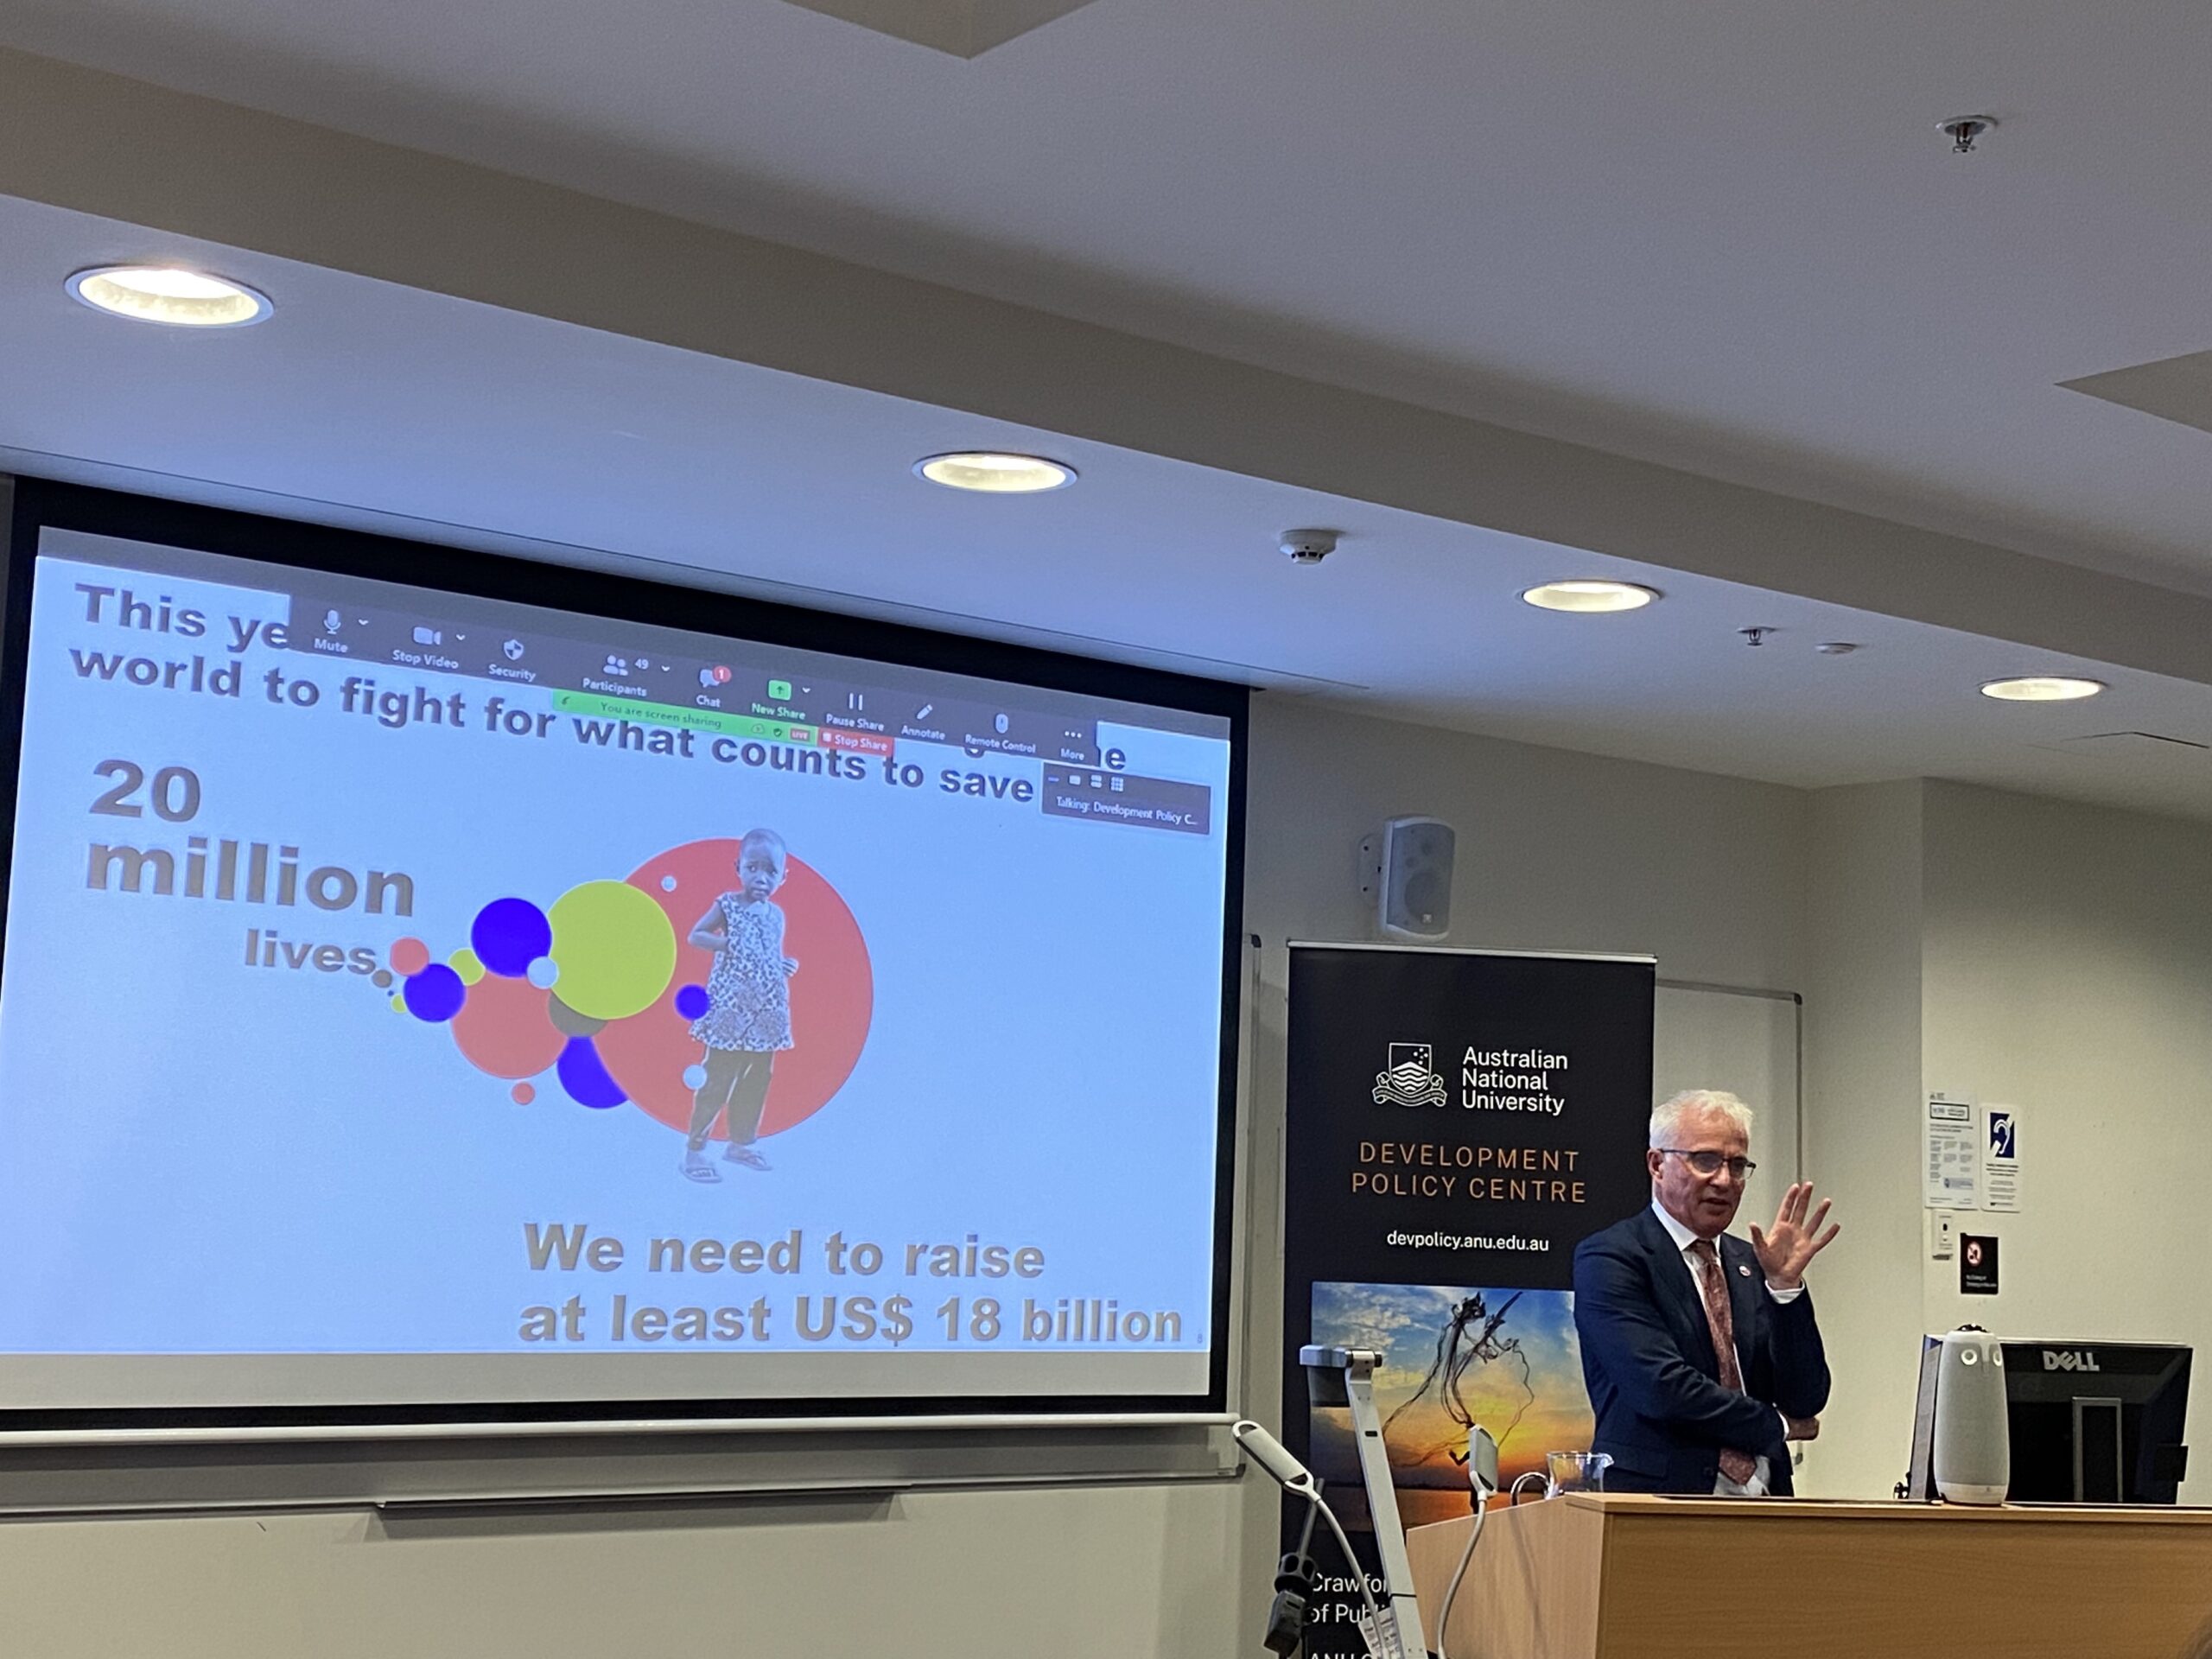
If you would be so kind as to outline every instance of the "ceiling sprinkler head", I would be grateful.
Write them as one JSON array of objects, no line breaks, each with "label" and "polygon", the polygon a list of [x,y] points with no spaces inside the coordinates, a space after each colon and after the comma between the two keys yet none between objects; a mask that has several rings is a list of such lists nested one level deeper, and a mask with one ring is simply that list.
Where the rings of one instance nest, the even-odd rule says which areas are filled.
[{"label": "ceiling sprinkler head", "polygon": [[1828,641],[1816,644],[1815,650],[1821,654],[1833,656],[1848,655],[1860,648],[1856,642],[1839,641]]},{"label": "ceiling sprinkler head", "polygon": [[1964,155],[1974,153],[1979,138],[1999,125],[1996,118],[1986,114],[1948,118],[1940,124],[1940,130],[1952,140],[1955,153]]},{"label": "ceiling sprinkler head", "polygon": [[1754,647],[1761,646],[1768,636],[1776,631],[1772,626],[1751,626],[1737,630],[1749,645]]}]

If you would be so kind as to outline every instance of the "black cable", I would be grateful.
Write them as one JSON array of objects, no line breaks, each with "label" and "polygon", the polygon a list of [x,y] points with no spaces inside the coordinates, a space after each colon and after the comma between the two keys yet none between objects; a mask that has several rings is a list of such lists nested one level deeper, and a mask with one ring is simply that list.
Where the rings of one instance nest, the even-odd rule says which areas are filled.
[{"label": "black cable", "polygon": [[1297,1548],[1280,1559],[1274,1582],[1275,1594],[1268,1613],[1262,1645],[1284,1659],[1294,1659],[1304,1649],[1315,1566],[1309,1551],[1319,1510],[1318,1498],[1322,1484],[1317,1478],[1313,1484],[1316,1501],[1308,1503]]}]

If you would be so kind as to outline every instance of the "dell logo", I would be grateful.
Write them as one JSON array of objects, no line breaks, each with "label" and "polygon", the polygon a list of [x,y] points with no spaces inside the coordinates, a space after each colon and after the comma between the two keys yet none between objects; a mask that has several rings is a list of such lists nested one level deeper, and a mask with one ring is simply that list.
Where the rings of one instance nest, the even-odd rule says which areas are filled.
[{"label": "dell logo", "polygon": [[2100,1369],[2093,1351],[2056,1351],[2045,1349],[2043,1352],[2044,1369],[2047,1371],[2062,1370],[2079,1372],[2098,1372]]}]

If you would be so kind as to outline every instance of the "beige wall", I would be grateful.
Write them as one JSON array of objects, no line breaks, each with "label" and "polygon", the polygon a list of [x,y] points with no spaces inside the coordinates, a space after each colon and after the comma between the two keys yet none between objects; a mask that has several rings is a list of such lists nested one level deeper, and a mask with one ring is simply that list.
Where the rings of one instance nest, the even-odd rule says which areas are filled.
[{"label": "beige wall", "polygon": [[1913,1288],[1918,1285],[1921,1244],[1916,1133],[1921,1046],[1923,784],[1909,781],[1817,791],[1812,798],[1808,922],[1814,945],[1806,985],[1807,1173],[1835,1204],[1834,1216],[1844,1231],[1810,1276],[1835,1384],[1820,1440],[1806,1449],[1801,1490],[1810,1497],[1885,1497],[1904,1471],[1916,1384]]},{"label": "beige wall", "polygon": [[[1925,1262],[1920,1312],[1929,1332],[1973,1320],[2009,1337],[2185,1342],[2198,1350],[2190,1432],[2204,1440],[2212,1400],[2202,1374],[2212,1360],[2212,1300],[2205,1277],[2203,1172],[2212,1165],[2212,832],[2196,825],[1948,784],[1927,785],[1924,1058],[1926,1084],[2022,1109],[2023,1206],[2016,1214],[1974,1216],[1971,1229],[1999,1237],[2002,1291],[1997,1298],[1960,1296],[1955,1263]],[[2212,1503],[2212,1459],[2199,1456],[2181,1501]]]},{"label": "beige wall", "polygon": [[[1974,1321],[2007,1337],[2212,1343],[2212,1306],[2199,1266],[2200,1173],[2212,1156],[2212,830],[2203,826],[1930,780],[1817,792],[1812,801],[1808,1051],[1810,1169],[1834,1192],[1847,1231],[1823,1281],[1821,1307],[1838,1390],[1808,1465],[1808,1490],[1821,1495],[1885,1496],[1907,1461],[1914,1384],[1910,1357],[1921,1336]],[[1960,1230],[1999,1236],[2004,1288],[1997,1298],[1960,1296],[1955,1261],[1931,1257],[1919,1166],[1923,1089],[1970,1095],[2023,1111],[2024,1196],[2018,1213],[1961,1212]],[[2212,1466],[2200,1460],[2182,1500],[2212,1502]],[[2200,1379],[2190,1408],[2198,1439],[2212,1399]]]},{"label": "beige wall", "polygon": [[1283,939],[1373,938],[1353,880],[1356,842],[1391,815],[1428,814],[1452,822],[1458,834],[1451,944],[1461,946],[1654,952],[1668,976],[1790,988],[1803,969],[1802,910],[1808,795],[1794,789],[1328,712],[1298,702],[1262,696],[1255,703],[1249,832],[1248,920],[1277,964]]}]

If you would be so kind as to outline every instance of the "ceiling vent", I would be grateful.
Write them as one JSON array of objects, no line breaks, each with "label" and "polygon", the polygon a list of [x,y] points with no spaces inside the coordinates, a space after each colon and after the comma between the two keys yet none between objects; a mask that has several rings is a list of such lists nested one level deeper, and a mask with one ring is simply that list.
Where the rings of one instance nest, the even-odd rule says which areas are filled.
[{"label": "ceiling vent", "polygon": [[2212,744],[2144,732],[2130,731],[2093,734],[2031,746],[2096,759],[2132,760],[2152,759],[2200,760],[2212,753]]},{"label": "ceiling vent", "polygon": [[2212,351],[2204,351],[2088,376],[2059,384],[2061,387],[2204,431],[2212,432]]},{"label": "ceiling vent", "polygon": [[1089,0],[788,0],[790,3],[963,59],[971,59],[1083,7]]}]

